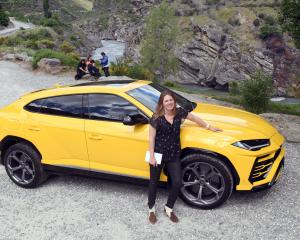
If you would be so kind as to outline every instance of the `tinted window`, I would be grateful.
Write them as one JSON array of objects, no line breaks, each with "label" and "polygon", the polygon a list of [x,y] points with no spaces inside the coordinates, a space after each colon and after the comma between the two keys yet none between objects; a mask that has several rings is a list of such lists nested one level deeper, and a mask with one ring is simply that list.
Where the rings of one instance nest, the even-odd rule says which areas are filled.
[{"label": "tinted window", "polygon": [[90,119],[110,120],[117,121],[123,121],[124,117],[130,114],[138,113],[139,112],[137,108],[127,101],[119,96],[107,94],[90,94],[89,97],[89,115]]},{"label": "tinted window", "polygon": [[82,103],[82,95],[68,95],[66,96],[61,96],[48,98],[44,99],[43,105],[40,111],[42,113],[61,116],[74,117],[82,117],[83,112]]},{"label": "tinted window", "polygon": [[[146,85],[129,91],[126,93],[140,102],[152,111],[155,112],[156,107],[158,103],[161,92],[168,89],[157,84],[153,84]],[[177,104],[181,107],[189,112],[193,110],[196,106],[196,104],[188,100],[176,93],[172,91],[176,97]]]},{"label": "tinted window", "polygon": [[43,104],[44,99],[38,99],[40,100],[36,100],[26,105],[24,108],[25,109],[31,112],[39,112],[41,107],[42,107],[42,102]]}]

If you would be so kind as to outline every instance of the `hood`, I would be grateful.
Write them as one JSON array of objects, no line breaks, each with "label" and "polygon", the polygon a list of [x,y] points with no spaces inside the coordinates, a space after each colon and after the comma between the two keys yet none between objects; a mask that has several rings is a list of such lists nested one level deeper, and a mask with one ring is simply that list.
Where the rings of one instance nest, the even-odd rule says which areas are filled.
[{"label": "hood", "polygon": [[[191,112],[198,116],[202,119],[208,122],[212,125],[221,128],[223,131],[222,135],[226,135],[240,140],[255,139],[270,138],[278,131],[273,126],[264,119],[258,115],[238,109],[220,106],[209,104],[197,103],[197,107]],[[188,126],[189,125],[194,123],[188,122]]]}]

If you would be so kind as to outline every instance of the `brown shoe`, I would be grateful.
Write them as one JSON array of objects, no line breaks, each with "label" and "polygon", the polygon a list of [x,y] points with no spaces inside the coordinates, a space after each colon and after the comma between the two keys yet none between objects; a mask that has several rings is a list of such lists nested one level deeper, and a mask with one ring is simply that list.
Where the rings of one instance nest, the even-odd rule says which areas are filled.
[{"label": "brown shoe", "polygon": [[170,215],[168,215],[165,208],[164,210],[165,212],[167,217],[174,223],[178,223],[179,221],[178,217],[172,212],[174,211],[170,212]]},{"label": "brown shoe", "polygon": [[150,212],[149,215],[149,220],[151,224],[154,224],[158,221],[157,220],[156,216],[154,212]]}]

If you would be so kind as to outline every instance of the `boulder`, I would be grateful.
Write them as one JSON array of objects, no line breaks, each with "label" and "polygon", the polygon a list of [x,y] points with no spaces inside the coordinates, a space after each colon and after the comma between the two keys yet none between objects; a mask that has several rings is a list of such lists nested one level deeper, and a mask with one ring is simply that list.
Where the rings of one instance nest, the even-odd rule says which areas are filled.
[{"label": "boulder", "polygon": [[9,53],[7,54],[5,54],[2,58],[3,60],[14,61],[15,59],[15,54]]},{"label": "boulder", "polygon": [[16,53],[15,56],[15,60],[19,61],[28,62],[32,61],[32,57],[29,57],[27,53],[25,52],[21,52],[23,53]]},{"label": "boulder", "polygon": [[51,58],[42,58],[38,63],[38,67],[42,70],[48,73],[53,74],[57,74],[67,69],[67,67],[61,65],[61,61],[59,59]]}]

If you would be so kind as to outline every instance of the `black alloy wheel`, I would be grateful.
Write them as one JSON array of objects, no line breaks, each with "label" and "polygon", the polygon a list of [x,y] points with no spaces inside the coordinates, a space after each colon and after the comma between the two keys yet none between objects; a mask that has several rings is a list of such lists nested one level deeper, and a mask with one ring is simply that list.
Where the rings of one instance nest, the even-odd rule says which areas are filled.
[{"label": "black alloy wheel", "polygon": [[202,154],[193,154],[187,156],[182,159],[182,185],[180,193],[183,200],[188,204],[195,207],[203,209],[212,209],[217,207],[227,201],[231,194],[233,190],[233,178],[231,173],[228,167],[220,160],[215,157]]}]

